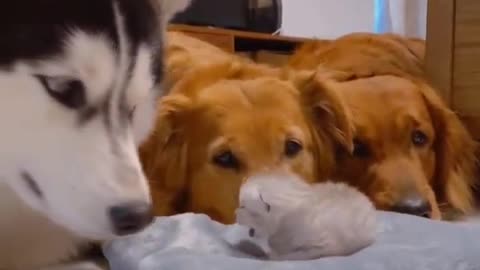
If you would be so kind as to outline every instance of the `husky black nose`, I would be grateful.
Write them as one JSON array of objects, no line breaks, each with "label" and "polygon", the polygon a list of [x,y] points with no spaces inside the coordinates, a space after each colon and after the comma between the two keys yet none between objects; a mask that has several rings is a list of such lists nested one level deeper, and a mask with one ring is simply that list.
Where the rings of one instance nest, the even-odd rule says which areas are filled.
[{"label": "husky black nose", "polygon": [[150,224],[153,220],[153,216],[152,205],[147,203],[139,202],[134,202],[115,206],[109,209],[109,213],[115,234],[122,236],[135,233],[143,229]]}]

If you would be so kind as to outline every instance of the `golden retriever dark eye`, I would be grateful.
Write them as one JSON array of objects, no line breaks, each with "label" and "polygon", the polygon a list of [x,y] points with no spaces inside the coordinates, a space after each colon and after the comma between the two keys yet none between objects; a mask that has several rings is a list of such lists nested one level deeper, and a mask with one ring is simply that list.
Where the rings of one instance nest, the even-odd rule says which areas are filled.
[{"label": "golden retriever dark eye", "polygon": [[426,134],[419,130],[414,130],[416,131],[413,131],[411,139],[413,144],[418,147],[421,147],[427,144],[428,142],[428,138]]},{"label": "golden retriever dark eye", "polygon": [[227,169],[238,169],[240,165],[239,161],[238,160],[234,154],[230,151],[225,151],[213,157],[213,163],[218,166]]},{"label": "golden retriever dark eye", "polygon": [[303,150],[303,147],[301,143],[295,140],[291,139],[290,139],[286,141],[285,144],[284,152],[286,156],[292,158],[294,157]]},{"label": "golden retriever dark eye", "polygon": [[357,139],[354,139],[354,145],[353,156],[359,158],[367,158],[371,156],[371,151],[367,143],[365,143]]}]

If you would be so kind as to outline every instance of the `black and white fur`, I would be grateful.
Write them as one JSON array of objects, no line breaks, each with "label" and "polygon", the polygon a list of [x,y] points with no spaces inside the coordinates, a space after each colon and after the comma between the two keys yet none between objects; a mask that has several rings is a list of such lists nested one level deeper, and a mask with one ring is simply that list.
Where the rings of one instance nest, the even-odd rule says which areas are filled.
[{"label": "black and white fur", "polygon": [[[164,24],[173,14],[187,6],[189,0],[13,0],[3,2],[0,12],[0,211],[0,269],[51,269],[51,265],[62,263],[77,255],[80,247],[90,241],[102,241],[116,237],[108,212],[112,207],[135,202],[151,205],[149,189],[137,155],[137,147],[148,133],[153,122],[156,101],[160,94],[162,75],[162,51]],[[78,269],[73,266],[62,266],[57,269]],[[78,265],[79,269],[90,269],[90,265]],[[162,1],[167,2],[168,9],[162,10]]]}]

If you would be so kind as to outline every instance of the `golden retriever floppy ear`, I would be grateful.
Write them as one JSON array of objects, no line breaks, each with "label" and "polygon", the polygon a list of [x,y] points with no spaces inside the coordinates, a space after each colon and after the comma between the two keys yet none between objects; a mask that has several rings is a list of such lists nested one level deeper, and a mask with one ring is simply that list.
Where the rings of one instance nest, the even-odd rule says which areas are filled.
[{"label": "golden retriever floppy ear", "polygon": [[456,114],[446,106],[442,100],[430,86],[423,85],[422,90],[423,95],[432,118],[436,135],[434,146],[436,157],[436,169],[434,187],[438,195],[440,194],[439,200],[448,203],[448,207],[454,208],[454,210],[466,213],[472,210],[474,203],[473,195],[476,184],[475,176],[477,143],[473,139]]},{"label": "golden retriever floppy ear", "polygon": [[149,182],[152,188],[152,195],[157,215],[166,215],[175,214],[182,210],[186,199],[185,194],[187,183],[187,145],[183,128],[185,118],[191,107],[191,103],[190,99],[183,95],[177,94],[167,96],[160,102],[154,129],[145,143],[141,145],[139,152],[144,171]]},{"label": "golden retriever floppy ear", "polygon": [[328,80],[319,72],[300,72],[293,79],[294,83],[301,93],[303,105],[312,119],[317,133],[324,134],[336,145],[341,147],[350,153],[353,151],[353,126],[349,112],[341,97],[334,88],[334,82]]}]

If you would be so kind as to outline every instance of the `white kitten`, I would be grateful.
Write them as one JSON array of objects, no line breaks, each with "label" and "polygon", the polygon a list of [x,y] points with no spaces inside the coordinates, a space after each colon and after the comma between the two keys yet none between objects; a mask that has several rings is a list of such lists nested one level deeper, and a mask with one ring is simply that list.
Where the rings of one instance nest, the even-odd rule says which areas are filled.
[{"label": "white kitten", "polygon": [[303,260],[314,259],[326,256],[346,256],[358,251],[374,242],[376,231],[376,212],[374,207],[367,197],[355,189],[344,184],[330,182],[312,185],[306,183],[294,175],[282,173],[258,175],[248,179],[242,187],[240,193],[240,206],[237,210],[237,223],[249,227],[252,240],[265,247],[262,243],[267,243],[267,253],[270,259],[281,260]]}]

